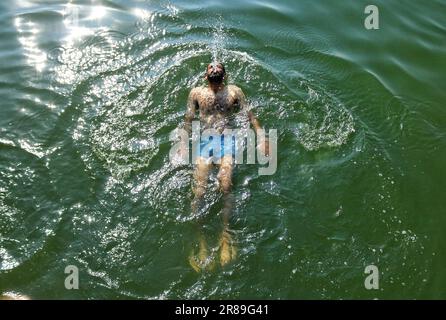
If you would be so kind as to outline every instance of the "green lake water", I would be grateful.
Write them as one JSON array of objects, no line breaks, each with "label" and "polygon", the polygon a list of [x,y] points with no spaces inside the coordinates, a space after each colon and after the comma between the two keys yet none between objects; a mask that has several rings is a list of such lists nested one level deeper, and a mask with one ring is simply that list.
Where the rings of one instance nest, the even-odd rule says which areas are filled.
[{"label": "green lake water", "polygon": [[[411,1],[330,1],[326,0],[266,1],[68,1],[6,0],[0,6],[0,293],[13,291],[38,299],[395,299],[446,299],[446,56],[446,0]],[[258,176],[259,165],[238,165],[234,174],[233,194],[236,202],[230,226],[238,247],[238,259],[224,268],[218,266],[212,272],[196,273],[188,264],[188,257],[197,245],[196,222],[191,216],[191,166],[179,166],[169,163],[170,132],[183,122],[188,93],[193,86],[202,85],[205,66],[215,57],[225,62],[229,82],[243,88],[251,107],[267,129],[278,129],[278,170],[271,176]],[[216,190],[216,172],[212,173],[203,224],[210,246],[217,247],[221,227],[222,196]],[[374,3],[379,9],[379,30],[366,30],[364,7]],[[379,290],[366,290],[364,267],[375,264],[379,270]],[[79,290],[65,290],[65,266],[73,265],[79,268]]]}]

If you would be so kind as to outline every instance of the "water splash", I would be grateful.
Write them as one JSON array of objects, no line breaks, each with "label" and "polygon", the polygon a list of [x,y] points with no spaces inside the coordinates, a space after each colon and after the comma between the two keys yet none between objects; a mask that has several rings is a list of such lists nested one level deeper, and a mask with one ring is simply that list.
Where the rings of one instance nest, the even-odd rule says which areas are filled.
[{"label": "water splash", "polygon": [[300,124],[298,129],[294,130],[298,140],[307,150],[312,151],[325,147],[338,147],[346,143],[350,135],[355,132],[353,116],[344,105],[333,97],[323,93],[322,91],[317,91],[308,85],[302,82],[303,87],[307,89],[308,95],[302,110],[305,115],[306,121]]},{"label": "water splash", "polygon": [[218,16],[216,19],[216,25],[213,26],[212,31],[212,39],[210,47],[210,49],[212,57],[212,61],[213,63],[223,61],[223,52],[224,52],[227,41],[227,36],[225,32],[222,16]]}]

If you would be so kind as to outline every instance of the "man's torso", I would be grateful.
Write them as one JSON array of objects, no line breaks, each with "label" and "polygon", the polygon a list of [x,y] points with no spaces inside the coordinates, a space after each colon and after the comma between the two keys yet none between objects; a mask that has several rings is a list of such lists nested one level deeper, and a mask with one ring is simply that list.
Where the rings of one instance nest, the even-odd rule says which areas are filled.
[{"label": "man's torso", "polygon": [[243,98],[241,89],[233,85],[228,85],[216,93],[207,87],[200,87],[193,89],[197,92],[195,94],[196,108],[198,108],[200,120],[205,129],[212,128],[217,130],[221,133],[226,128],[231,128],[231,117],[240,110],[241,104]]}]

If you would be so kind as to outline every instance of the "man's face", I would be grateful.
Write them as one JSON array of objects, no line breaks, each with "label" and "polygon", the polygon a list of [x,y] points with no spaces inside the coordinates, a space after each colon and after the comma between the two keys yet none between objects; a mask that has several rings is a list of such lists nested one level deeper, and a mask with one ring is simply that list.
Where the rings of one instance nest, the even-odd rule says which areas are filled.
[{"label": "man's face", "polygon": [[223,65],[220,63],[212,63],[208,65],[206,74],[206,78],[210,83],[217,84],[221,84],[223,81],[225,75],[225,71]]}]

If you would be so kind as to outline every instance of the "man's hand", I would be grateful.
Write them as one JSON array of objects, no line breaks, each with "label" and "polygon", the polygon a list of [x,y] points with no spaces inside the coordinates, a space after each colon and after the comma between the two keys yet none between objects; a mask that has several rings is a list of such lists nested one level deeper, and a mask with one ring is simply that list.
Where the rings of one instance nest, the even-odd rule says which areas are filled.
[{"label": "man's hand", "polygon": [[182,144],[181,144],[179,149],[177,151],[177,156],[182,157],[180,158],[184,159],[188,158],[188,149],[186,145]]},{"label": "man's hand", "polygon": [[257,150],[261,150],[260,151],[264,157],[270,156],[269,155],[269,139],[264,136],[265,135],[261,135],[257,132],[262,129],[262,128],[259,121],[258,120],[254,115],[252,111],[249,111],[248,114],[249,119],[254,128],[255,131],[258,139]]},{"label": "man's hand", "polygon": [[268,157],[269,155],[269,139],[267,138],[261,138],[257,146],[257,150],[261,150],[260,151],[264,157]]}]

